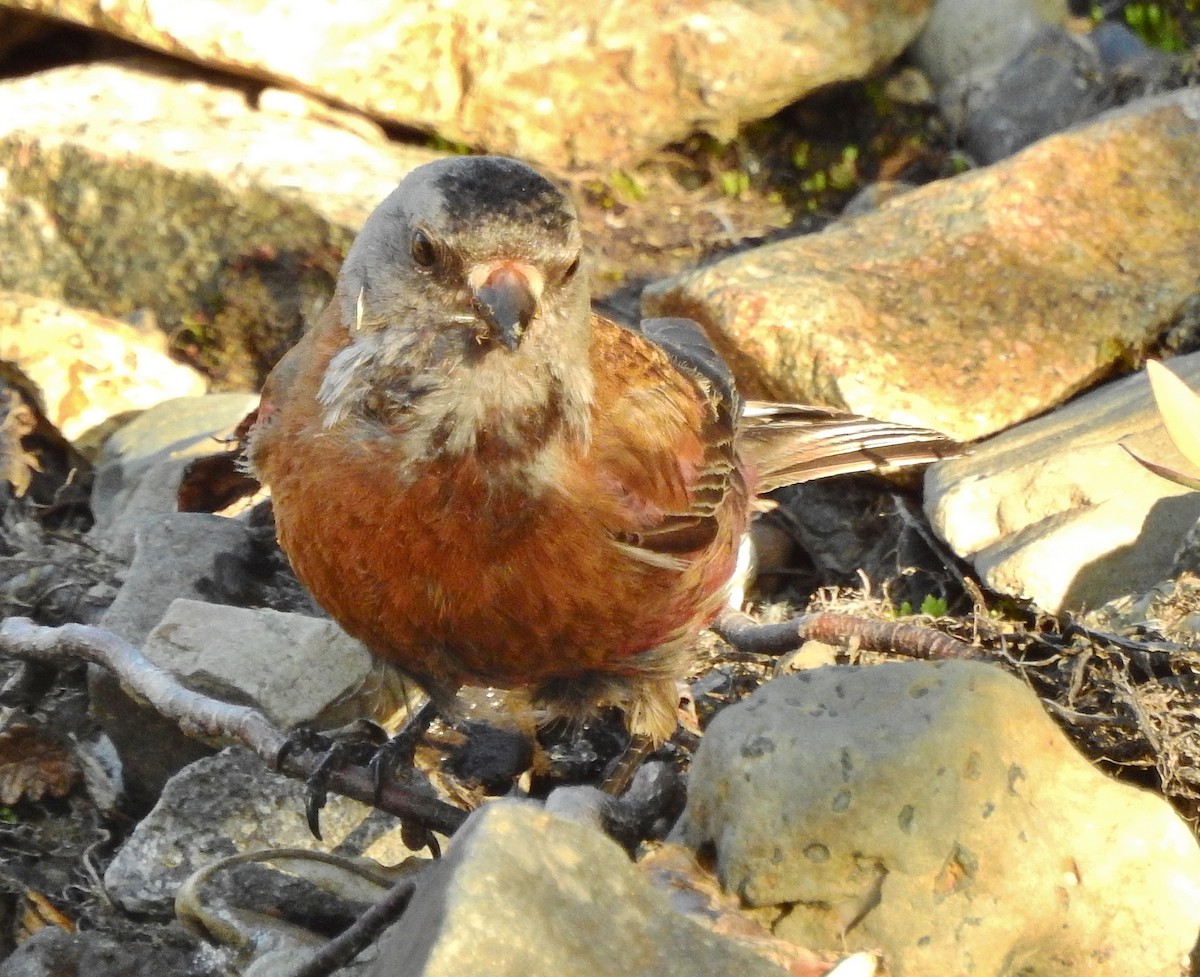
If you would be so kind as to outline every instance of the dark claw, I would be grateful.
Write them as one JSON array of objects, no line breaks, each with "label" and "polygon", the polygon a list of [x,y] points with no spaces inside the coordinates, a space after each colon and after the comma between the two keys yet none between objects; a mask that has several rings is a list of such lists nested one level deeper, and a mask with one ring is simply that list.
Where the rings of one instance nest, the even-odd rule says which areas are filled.
[{"label": "dark claw", "polygon": [[327,801],[327,791],[322,787],[317,787],[311,779],[305,784],[305,802],[304,807],[307,825],[312,835],[319,841],[324,841],[320,828],[319,819],[320,812]]},{"label": "dark claw", "polygon": [[319,826],[319,812],[326,802],[327,796],[326,784],[330,767],[328,762],[336,747],[327,736],[308,727],[301,727],[291,731],[276,754],[273,764],[276,771],[281,771],[288,757],[297,753],[313,752],[323,754],[316,769],[305,783],[305,811],[307,824],[312,834],[318,839],[322,838]]},{"label": "dark claw", "polygon": [[424,848],[429,848],[431,858],[437,859],[441,857],[441,849],[436,837],[432,831],[421,826],[409,824],[401,824],[401,838],[404,844],[412,851],[419,851]]},{"label": "dark claw", "polygon": [[344,764],[348,758],[349,750],[346,743],[334,742],[326,750],[319,760],[315,769],[305,783],[305,811],[307,823],[311,833],[319,840],[323,840],[319,823],[319,815],[328,798],[328,782],[331,772]]},{"label": "dark claw", "polygon": [[321,753],[329,749],[331,743],[330,739],[321,733],[308,727],[300,727],[289,732],[283,744],[278,751],[274,759],[273,766],[276,771],[280,771],[289,756],[295,753],[311,752]]},{"label": "dark claw", "polygon": [[[432,702],[428,702],[409,718],[396,736],[388,741],[385,731],[378,724],[368,720],[359,720],[335,730],[317,732],[308,728],[300,728],[291,732],[275,757],[275,767],[279,770],[290,755],[301,752],[317,753],[315,768],[305,783],[305,812],[307,824],[314,837],[322,839],[319,821],[320,812],[327,802],[330,777],[336,771],[345,766],[366,764],[372,773],[377,804],[384,785],[395,769],[412,769],[416,745],[438,712]],[[412,848],[430,847],[431,851],[437,851],[437,844],[431,833],[425,832],[418,837],[414,834]]]}]

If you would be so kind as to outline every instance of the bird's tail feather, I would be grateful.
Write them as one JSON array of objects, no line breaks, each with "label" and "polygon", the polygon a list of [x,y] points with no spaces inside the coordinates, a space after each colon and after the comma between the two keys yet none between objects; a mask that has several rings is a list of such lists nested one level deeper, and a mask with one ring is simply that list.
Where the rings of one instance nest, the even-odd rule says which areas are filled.
[{"label": "bird's tail feather", "polygon": [[882,421],[829,408],[753,401],[746,404],[741,423],[739,450],[757,476],[756,491],[764,493],[780,487],[848,473],[903,467],[928,463],[964,453],[964,445],[935,431],[911,425]]}]

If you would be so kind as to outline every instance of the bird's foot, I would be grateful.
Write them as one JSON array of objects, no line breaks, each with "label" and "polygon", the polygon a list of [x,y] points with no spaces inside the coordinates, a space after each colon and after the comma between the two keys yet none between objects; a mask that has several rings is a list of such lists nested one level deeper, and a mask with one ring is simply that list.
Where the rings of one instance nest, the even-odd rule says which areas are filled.
[{"label": "bird's foot", "polygon": [[315,838],[322,839],[318,817],[328,798],[328,785],[331,774],[344,766],[371,762],[386,740],[386,733],[378,724],[369,720],[361,719],[333,730],[319,731],[306,727],[292,731],[275,758],[276,769],[280,768],[288,756],[296,752],[310,752],[318,755],[317,765],[305,782],[305,810],[307,825]]},{"label": "bird's foot", "polygon": [[[432,700],[427,700],[422,706],[408,717],[395,735],[375,747],[368,763],[374,785],[376,803],[385,785],[399,769],[413,770],[415,765],[415,752],[418,744],[439,712]],[[402,839],[409,848],[415,851],[427,847],[434,858],[440,857],[440,846],[433,832],[425,828],[405,823],[402,827]]]}]

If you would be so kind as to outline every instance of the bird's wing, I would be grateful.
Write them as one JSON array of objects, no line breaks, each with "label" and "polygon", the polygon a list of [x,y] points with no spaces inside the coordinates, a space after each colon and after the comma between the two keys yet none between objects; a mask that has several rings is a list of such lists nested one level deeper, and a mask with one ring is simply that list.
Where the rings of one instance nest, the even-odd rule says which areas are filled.
[{"label": "bird's wing", "polygon": [[738,493],[741,507],[745,505],[744,488],[735,453],[735,433],[740,403],[730,372],[694,322],[684,319],[645,320],[639,329],[625,329],[597,316],[592,362],[597,386],[591,453],[599,472],[618,500],[614,536],[645,560],[669,559],[708,547],[720,531],[719,517],[731,491]]},{"label": "bird's wing", "polygon": [[738,447],[756,477],[755,490],[761,493],[784,486],[842,474],[927,463],[963,453],[963,445],[946,436],[922,427],[883,421],[830,408],[791,404],[750,402],[744,408]]}]

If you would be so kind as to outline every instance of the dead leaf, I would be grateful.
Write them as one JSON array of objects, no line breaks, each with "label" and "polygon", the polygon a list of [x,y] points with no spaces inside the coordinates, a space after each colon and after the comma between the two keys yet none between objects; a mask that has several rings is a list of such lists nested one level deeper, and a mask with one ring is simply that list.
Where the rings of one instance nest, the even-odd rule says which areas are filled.
[{"label": "dead leaf", "polygon": [[34,472],[40,470],[37,459],[24,449],[22,439],[34,430],[36,423],[32,409],[15,390],[0,388],[0,480],[9,482],[17,496],[23,496],[28,489]]},{"label": "dead leaf", "polygon": [[226,443],[226,450],[220,453],[195,459],[185,468],[177,494],[177,506],[180,512],[217,513],[244,499],[254,496],[261,488],[261,484],[245,470],[242,456],[250,431],[259,416],[257,408],[244,417]]},{"label": "dead leaf", "polygon": [[1146,469],[1159,476],[1175,483],[1194,490],[1200,490],[1200,479],[1183,473],[1170,467],[1150,460],[1123,442],[1119,442],[1120,447],[1124,449],[1132,458]]},{"label": "dead leaf", "polygon": [[[1149,359],[1146,364],[1146,371],[1161,419],[1170,439],[1180,453],[1193,465],[1200,467],[1200,396],[1181,379],[1160,362]],[[1119,442],[1120,446],[1139,464],[1156,475],[1193,490],[1200,490],[1200,478],[1148,459],[1124,442]]]},{"label": "dead leaf", "polygon": [[52,904],[46,897],[33,890],[26,889],[24,893],[24,901],[19,924],[20,933],[17,938],[18,944],[48,926],[55,926],[67,932],[76,932],[76,925]]},{"label": "dead leaf", "polygon": [[23,724],[9,727],[0,733],[0,803],[12,805],[22,801],[37,801],[45,797],[65,797],[80,779],[80,769],[70,752],[61,741],[35,726]]},{"label": "dead leaf", "polygon": [[58,504],[64,486],[69,483],[84,496],[90,483],[91,465],[64,437],[44,413],[41,394],[36,385],[13,364],[0,359],[0,483],[8,482],[17,496],[29,495],[40,507]]}]

